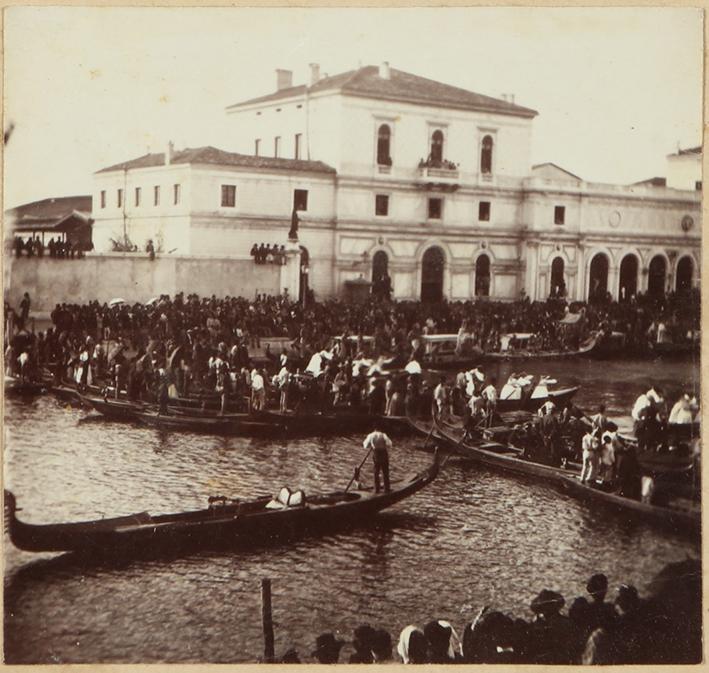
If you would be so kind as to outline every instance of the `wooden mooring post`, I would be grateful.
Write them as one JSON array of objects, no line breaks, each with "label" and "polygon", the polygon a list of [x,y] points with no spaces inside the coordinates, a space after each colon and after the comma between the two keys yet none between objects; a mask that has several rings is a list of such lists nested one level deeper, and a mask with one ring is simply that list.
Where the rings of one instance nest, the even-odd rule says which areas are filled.
[{"label": "wooden mooring post", "polygon": [[267,663],[273,663],[275,657],[274,650],[274,638],[272,614],[271,580],[264,577],[261,581],[262,621],[262,625],[264,638],[264,661]]}]

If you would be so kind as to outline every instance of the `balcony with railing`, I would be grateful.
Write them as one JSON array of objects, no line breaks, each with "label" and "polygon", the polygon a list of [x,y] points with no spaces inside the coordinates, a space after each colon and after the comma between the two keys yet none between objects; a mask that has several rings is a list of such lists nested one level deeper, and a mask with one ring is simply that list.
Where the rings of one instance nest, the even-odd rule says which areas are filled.
[{"label": "balcony with railing", "polygon": [[426,160],[421,159],[418,166],[419,176],[425,179],[441,181],[457,181],[459,177],[458,165],[445,159],[436,160],[436,159],[429,158]]}]

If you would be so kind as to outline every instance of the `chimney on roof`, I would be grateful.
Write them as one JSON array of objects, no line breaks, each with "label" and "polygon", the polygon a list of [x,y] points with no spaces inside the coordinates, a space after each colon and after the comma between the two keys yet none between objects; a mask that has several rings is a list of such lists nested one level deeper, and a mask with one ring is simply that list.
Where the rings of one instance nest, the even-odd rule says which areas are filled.
[{"label": "chimney on roof", "polygon": [[289,88],[293,86],[292,81],[293,75],[292,71],[283,69],[276,69],[277,83],[277,91]]},{"label": "chimney on roof", "polygon": [[320,79],[320,66],[317,62],[309,64],[310,70],[310,86],[315,85]]},{"label": "chimney on roof", "polygon": [[391,80],[391,74],[390,69],[389,62],[385,61],[380,64],[379,69],[379,77],[386,80]]},{"label": "chimney on roof", "polygon": [[172,141],[168,141],[165,153],[165,165],[170,165],[171,163],[174,151],[174,144]]}]

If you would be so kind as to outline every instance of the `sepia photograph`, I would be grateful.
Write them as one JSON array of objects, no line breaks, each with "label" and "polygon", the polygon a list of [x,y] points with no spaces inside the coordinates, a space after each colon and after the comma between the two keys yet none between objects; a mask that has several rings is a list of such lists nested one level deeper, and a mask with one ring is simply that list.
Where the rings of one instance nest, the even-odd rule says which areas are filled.
[{"label": "sepia photograph", "polygon": [[538,664],[697,664],[703,662],[700,417],[704,11],[696,8],[533,7],[255,8],[13,6],[4,10],[3,283],[4,287],[3,534],[3,660],[5,664]]}]

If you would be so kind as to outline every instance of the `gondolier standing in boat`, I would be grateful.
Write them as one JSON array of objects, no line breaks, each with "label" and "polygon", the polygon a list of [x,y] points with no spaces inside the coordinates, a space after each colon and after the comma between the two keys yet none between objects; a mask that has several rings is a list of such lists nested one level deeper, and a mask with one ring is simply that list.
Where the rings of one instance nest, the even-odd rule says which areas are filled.
[{"label": "gondolier standing in boat", "polygon": [[390,492],[389,461],[388,450],[392,447],[392,443],[387,434],[381,431],[376,425],[374,429],[366,438],[363,443],[363,447],[368,451],[373,451],[375,493],[380,493],[380,473],[383,477],[384,493]]}]

